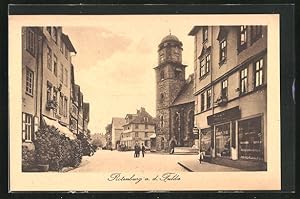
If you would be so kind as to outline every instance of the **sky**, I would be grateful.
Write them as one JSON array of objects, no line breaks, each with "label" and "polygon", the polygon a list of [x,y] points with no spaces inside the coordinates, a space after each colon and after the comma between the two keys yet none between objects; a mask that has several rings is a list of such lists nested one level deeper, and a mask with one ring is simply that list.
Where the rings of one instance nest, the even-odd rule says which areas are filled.
[{"label": "sky", "polygon": [[[155,82],[155,72],[153,68],[158,65],[158,46],[162,39],[170,33],[178,37],[183,44],[183,64],[189,65],[186,69],[186,78],[193,72],[194,46],[194,38],[187,35],[194,25],[198,25],[196,17],[170,16],[157,15],[155,16],[97,16],[97,21],[88,26],[63,26],[63,32],[68,35],[76,50],[77,54],[72,57],[72,61],[75,68],[75,83],[79,84],[84,95],[84,101],[90,102],[90,117],[89,128],[92,133],[105,133],[105,126],[109,123],[111,123],[112,117],[125,117],[127,113],[136,113],[136,110],[145,107],[147,112],[155,118],[155,101],[156,97]],[[93,21],[92,16],[89,20]]]}]

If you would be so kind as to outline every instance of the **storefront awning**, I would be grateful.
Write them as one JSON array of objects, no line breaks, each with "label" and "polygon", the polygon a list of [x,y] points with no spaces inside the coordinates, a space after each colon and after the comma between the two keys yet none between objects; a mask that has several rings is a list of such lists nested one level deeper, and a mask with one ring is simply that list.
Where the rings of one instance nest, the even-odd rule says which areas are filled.
[{"label": "storefront awning", "polygon": [[149,137],[152,138],[156,138],[156,134],[154,133]]},{"label": "storefront awning", "polygon": [[43,117],[44,120],[47,125],[56,127],[59,130],[60,134],[64,134],[64,135],[72,140],[76,139],[76,135],[75,135],[66,127],[65,127],[60,124],[56,120],[52,120],[46,117]]}]

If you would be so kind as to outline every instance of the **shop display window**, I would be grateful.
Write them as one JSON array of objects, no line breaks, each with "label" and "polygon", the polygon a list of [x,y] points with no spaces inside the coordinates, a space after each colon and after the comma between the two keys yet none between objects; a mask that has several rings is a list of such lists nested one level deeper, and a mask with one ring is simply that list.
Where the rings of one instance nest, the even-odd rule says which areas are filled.
[{"label": "shop display window", "polygon": [[217,126],[216,127],[216,156],[219,157],[230,157],[231,154],[230,149],[230,125],[229,123],[221,125]]}]

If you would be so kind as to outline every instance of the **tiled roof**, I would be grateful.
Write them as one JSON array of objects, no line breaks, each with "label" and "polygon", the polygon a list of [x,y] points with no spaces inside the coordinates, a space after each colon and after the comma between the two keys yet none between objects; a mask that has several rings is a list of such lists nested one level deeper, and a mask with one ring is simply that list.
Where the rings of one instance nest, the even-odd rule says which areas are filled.
[{"label": "tiled roof", "polygon": [[112,120],[112,128],[117,129],[123,129],[123,125],[126,123],[125,118],[113,117]]},{"label": "tiled roof", "polygon": [[[145,108],[142,107],[139,111],[138,109],[136,114],[127,114],[129,120],[127,124],[132,124],[130,123],[137,124],[146,124],[144,123],[151,124],[155,124],[155,120],[154,119],[145,109]],[[145,121],[145,118],[148,118],[148,121]]]},{"label": "tiled roof", "polygon": [[195,101],[193,93],[194,91],[194,76],[192,73],[192,76],[191,74],[182,89],[179,93],[179,94],[176,98],[172,104],[172,106],[174,106],[182,104],[190,103]]}]

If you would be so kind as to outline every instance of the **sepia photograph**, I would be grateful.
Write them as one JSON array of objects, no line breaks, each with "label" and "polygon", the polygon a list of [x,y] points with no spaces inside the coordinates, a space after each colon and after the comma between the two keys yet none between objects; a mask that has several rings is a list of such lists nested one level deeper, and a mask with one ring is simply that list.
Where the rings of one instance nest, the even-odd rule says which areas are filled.
[{"label": "sepia photograph", "polygon": [[[10,99],[11,111],[20,116],[11,116],[10,123],[14,130],[10,132],[10,163],[14,165],[10,170],[15,176],[12,181],[20,188],[18,179],[31,179],[32,183],[38,178],[45,183],[48,175],[49,190],[53,190],[57,178],[66,178],[71,181],[76,176],[82,176],[83,181],[92,183],[83,187],[66,184],[62,189],[69,186],[71,190],[171,190],[175,189],[180,190],[259,189],[280,189],[280,139],[279,90],[275,90],[279,84],[279,41],[278,16],[267,15],[264,19],[260,16],[247,16],[239,17],[231,15],[104,15],[97,16],[10,16],[9,49],[17,56],[10,55],[9,69],[13,76],[9,81],[15,85]],[[47,189],[42,183],[36,187],[25,186],[21,190]],[[200,183],[191,185],[193,177],[205,179]],[[249,179],[249,186],[238,183]],[[232,178],[233,183],[226,184]],[[136,188],[128,187],[136,184]],[[216,179],[220,180],[214,185]]]}]

